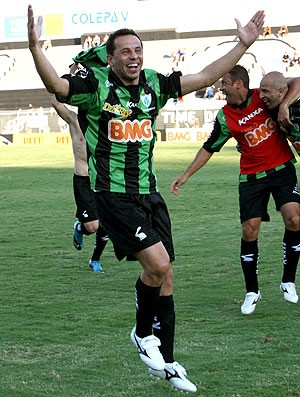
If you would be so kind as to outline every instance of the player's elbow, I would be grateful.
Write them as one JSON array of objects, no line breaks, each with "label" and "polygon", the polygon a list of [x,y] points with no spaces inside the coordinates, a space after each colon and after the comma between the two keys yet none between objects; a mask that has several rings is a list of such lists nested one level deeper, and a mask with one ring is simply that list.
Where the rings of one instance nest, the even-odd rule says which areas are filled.
[{"label": "player's elbow", "polygon": [[69,93],[69,84],[68,80],[61,78],[57,79],[57,80],[49,82],[45,82],[45,84],[46,88],[49,93],[64,97],[67,97]]}]

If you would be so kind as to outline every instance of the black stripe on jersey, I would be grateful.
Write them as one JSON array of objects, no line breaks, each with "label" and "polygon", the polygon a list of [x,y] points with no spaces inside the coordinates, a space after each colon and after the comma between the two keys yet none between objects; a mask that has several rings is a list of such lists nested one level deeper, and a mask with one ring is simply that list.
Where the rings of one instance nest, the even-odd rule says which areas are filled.
[{"label": "black stripe on jersey", "polygon": [[[139,160],[139,150],[141,146],[141,142],[127,142],[127,152],[125,156],[125,187],[127,193],[134,190],[138,190],[139,168],[138,164]],[[140,98],[140,91],[139,86],[128,86],[127,89],[130,95],[130,102],[134,103],[138,103]],[[130,117],[131,120],[139,119],[139,115],[141,112],[138,107],[132,107],[132,113]],[[130,169],[130,173],[126,172],[126,170]]]},{"label": "black stripe on jersey", "polygon": [[[102,111],[100,117],[98,121],[98,142],[95,151],[97,173],[96,182],[97,189],[110,190],[110,181],[109,177],[110,161],[110,154],[112,143],[108,138],[108,122],[113,118],[112,114],[108,112]],[[113,105],[119,103],[119,99],[117,95],[113,86],[111,86],[109,90],[108,95],[106,101],[107,102]]]},{"label": "black stripe on jersey", "polygon": [[[125,179],[126,192],[138,189],[138,179],[140,171],[138,164],[139,158],[139,150],[142,144],[137,142],[134,143],[128,142],[128,148],[125,160],[125,169],[130,167],[130,176],[135,178],[126,178],[129,173],[125,172]],[[149,105],[149,117],[151,121],[151,126],[155,125],[155,120],[158,113],[157,107],[156,94],[149,86],[146,80],[145,72],[143,69],[140,74],[139,85],[137,86],[131,86],[127,87],[128,91],[130,94],[130,101],[137,104],[140,100],[140,95],[142,90],[146,94],[151,94],[151,102]],[[152,156],[148,156],[148,165],[149,177],[148,179],[150,192],[156,191],[156,179],[152,172],[152,163],[153,159]],[[139,115],[144,114],[138,107],[134,107],[130,118],[133,120],[143,119],[145,117]],[[153,153],[154,141],[152,141],[149,146],[149,153]]]}]

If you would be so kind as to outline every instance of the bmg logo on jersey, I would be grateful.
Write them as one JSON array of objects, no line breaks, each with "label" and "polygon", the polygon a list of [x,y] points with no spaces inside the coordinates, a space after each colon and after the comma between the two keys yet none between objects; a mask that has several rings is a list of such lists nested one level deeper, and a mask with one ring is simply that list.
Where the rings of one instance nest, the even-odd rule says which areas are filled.
[{"label": "bmg logo on jersey", "polygon": [[151,123],[151,120],[144,120],[140,121],[136,120],[131,121],[129,120],[123,121],[114,119],[109,121],[108,126],[108,139],[113,142],[140,142],[144,140],[149,141],[153,140],[153,135]]},{"label": "bmg logo on jersey", "polygon": [[276,125],[272,118],[268,118],[265,123],[260,125],[252,131],[245,133],[245,138],[248,143],[250,147],[256,146],[261,142],[267,139],[276,129]]}]

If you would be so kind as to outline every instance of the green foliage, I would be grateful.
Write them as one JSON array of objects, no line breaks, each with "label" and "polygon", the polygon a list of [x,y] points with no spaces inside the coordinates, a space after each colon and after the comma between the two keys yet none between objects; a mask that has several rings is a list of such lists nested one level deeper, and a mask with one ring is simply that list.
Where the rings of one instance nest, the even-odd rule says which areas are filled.
[{"label": "green foliage", "polygon": [[[0,235],[1,307],[0,368],[1,374],[0,397],[144,397],[171,396],[178,393],[166,382],[156,380],[148,375],[147,367],[142,364],[130,340],[130,333],[135,317],[134,285],[141,268],[136,262],[116,261],[110,241],[102,257],[105,274],[95,274],[87,268],[94,241],[94,236],[86,237],[84,249],[79,252],[72,247],[72,231],[75,209],[72,189],[73,163],[71,147],[24,147],[12,145],[0,148],[0,199],[1,230]],[[233,147],[226,147],[182,187],[180,197],[175,197],[169,191],[169,186],[174,177],[180,174],[192,160],[198,149],[196,144],[174,144],[158,143],[156,150],[156,167],[161,191],[169,206],[177,255],[175,263],[175,299],[177,316],[176,359],[187,368],[191,380],[198,385],[197,397],[300,397],[299,328],[299,306],[286,303],[279,291],[282,268],[282,240],[284,228],[280,214],[276,212],[272,200],[270,206],[271,222],[262,225],[260,236],[260,256],[259,275],[262,298],[253,316],[241,316],[240,308],[245,292],[239,257],[240,231],[237,188],[239,155]]]}]

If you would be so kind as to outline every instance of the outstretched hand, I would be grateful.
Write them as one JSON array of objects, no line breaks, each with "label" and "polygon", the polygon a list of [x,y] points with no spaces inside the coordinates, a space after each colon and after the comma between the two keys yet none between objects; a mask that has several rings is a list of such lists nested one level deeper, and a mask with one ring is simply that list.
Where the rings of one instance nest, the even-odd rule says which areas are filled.
[{"label": "outstretched hand", "polygon": [[175,178],[171,184],[170,187],[170,191],[177,196],[181,193],[180,192],[179,188],[186,182],[188,178],[183,174],[180,176]]},{"label": "outstretched hand", "polygon": [[33,57],[34,62],[36,70],[40,77],[44,85],[48,92],[65,97],[69,96],[69,80],[62,78],[60,78],[39,44],[39,40],[41,36],[41,31],[43,19],[40,15],[35,25],[33,9],[31,5],[28,5],[28,21],[27,25],[28,29],[28,43],[29,49]]},{"label": "outstretched hand", "polygon": [[243,28],[239,20],[235,18],[236,24],[237,26],[238,36],[241,42],[247,47],[248,47],[255,42],[259,35],[259,33],[262,28],[264,24],[264,20],[265,14],[263,10],[258,10],[253,16],[247,24]]},{"label": "outstretched hand", "polygon": [[28,21],[27,25],[28,29],[28,37],[29,47],[33,47],[38,44],[39,40],[41,36],[41,29],[43,21],[43,20],[42,16],[39,16],[38,19],[37,24],[35,24],[34,19],[33,9],[31,5],[29,5],[28,8]]}]

